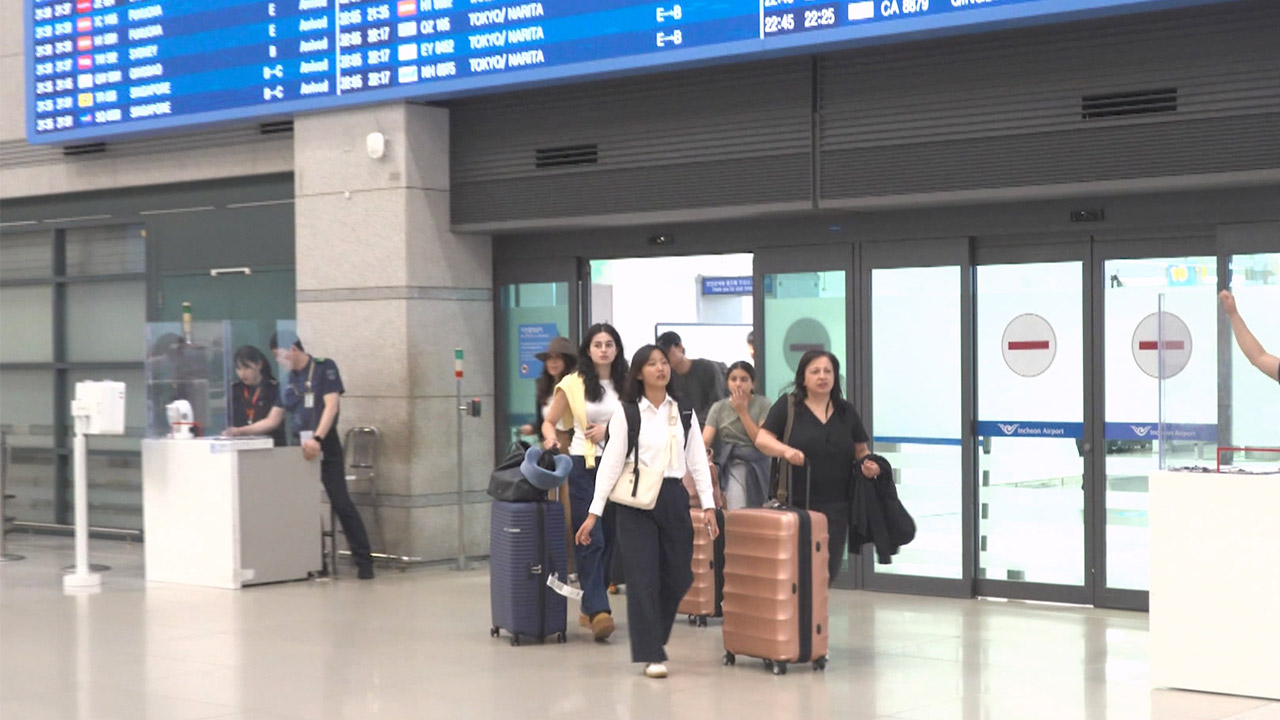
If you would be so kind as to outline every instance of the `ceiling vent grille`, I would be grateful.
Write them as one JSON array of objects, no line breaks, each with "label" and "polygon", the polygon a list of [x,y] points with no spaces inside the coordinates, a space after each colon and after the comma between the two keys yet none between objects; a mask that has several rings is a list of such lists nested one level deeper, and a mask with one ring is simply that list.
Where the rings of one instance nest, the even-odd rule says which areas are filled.
[{"label": "ceiling vent grille", "polygon": [[69,157],[89,155],[105,153],[107,148],[106,143],[102,142],[93,143],[70,145],[63,147],[63,155]]},{"label": "ceiling vent grille", "polygon": [[262,123],[258,126],[260,135],[271,135],[287,133],[292,133],[294,128],[293,120],[284,120]]},{"label": "ceiling vent grille", "polygon": [[598,143],[535,149],[535,168],[544,169],[598,164],[599,152]]},{"label": "ceiling vent grille", "polygon": [[1083,96],[1081,100],[1081,119],[1088,120],[1137,116],[1173,112],[1178,110],[1178,89],[1167,87],[1126,92],[1089,95]]}]

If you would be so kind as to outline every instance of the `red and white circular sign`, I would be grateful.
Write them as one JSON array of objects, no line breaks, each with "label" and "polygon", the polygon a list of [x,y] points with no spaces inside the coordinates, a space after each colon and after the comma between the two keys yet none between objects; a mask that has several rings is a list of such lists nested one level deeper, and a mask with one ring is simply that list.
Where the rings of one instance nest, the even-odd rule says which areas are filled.
[{"label": "red and white circular sign", "polygon": [[1051,366],[1056,354],[1056,335],[1047,320],[1037,314],[1027,313],[1011,319],[1004,332],[1001,343],[1002,354],[1007,365],[1015,374],[1025,377],[1035,377],[1041,375]]},{"label": "red and white circular sign", "polygon": [[1139,322],[1132,338],[1132,353],[1139,368],[1149,376],[1159,379],[1162,356],[1164,368],[1163,378],[1167,379],[1176,376],[1187,366],[1192,353],[1192,338],[1189,328],[1181,318],[1169,312],[1149,314]]}]

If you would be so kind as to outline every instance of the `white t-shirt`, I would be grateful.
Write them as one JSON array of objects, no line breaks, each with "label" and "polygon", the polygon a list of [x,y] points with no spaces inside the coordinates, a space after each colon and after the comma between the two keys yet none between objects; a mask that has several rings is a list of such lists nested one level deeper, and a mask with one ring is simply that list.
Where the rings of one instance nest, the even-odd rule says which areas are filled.
[{"label": "white t-shirt", "polygon": [[[607,379],[600,379],[604,392],[599,402],[592,402],[589,398],[585,404],[585,412],[588,424],[597,424],[607,426],[614,413],[620,408],[620,401],[612,381]],[[573,418],[574,428],[574,433],[569,450],[569,455],[584,456],[585,428],[578,424],[577,418]],[[595,444],[595,454],[598,458],[603,452],[603,444]],[[566,415],[572,417],[572,413],[566,409]]]}]

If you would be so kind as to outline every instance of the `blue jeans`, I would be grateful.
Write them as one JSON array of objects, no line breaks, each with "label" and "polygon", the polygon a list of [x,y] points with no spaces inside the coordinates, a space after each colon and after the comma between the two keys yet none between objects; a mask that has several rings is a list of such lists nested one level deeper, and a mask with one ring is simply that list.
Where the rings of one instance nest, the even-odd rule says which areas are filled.
[{"label": "blue jeans", "polygon": [[[614,525],[615,507],[609,503],[593,529],[591,543],[585,546],[575,544],[578,576],[583,595],[581,606],[582,612],[590,616],[600,612],[611,612],[608,597],[609,575],[616,537]],[[584,457],[572,455],[573,467],[568,480],[571,510],[572,534],[576,534],[577,530],[586,520],[595,491],[596,469],[587,470]]]}]

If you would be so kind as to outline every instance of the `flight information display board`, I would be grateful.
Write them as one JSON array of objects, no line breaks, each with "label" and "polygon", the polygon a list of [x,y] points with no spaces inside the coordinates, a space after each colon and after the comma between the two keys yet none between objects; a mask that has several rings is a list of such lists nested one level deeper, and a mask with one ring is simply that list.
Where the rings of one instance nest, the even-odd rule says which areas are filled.
[{"label": "flight information display board", "polygon": [[402,98],[437,99],[485,90],[775,52],[830,48],[915,35],[1059,20],[1213,0],[480,0],[27,0],[27,117],[30,142],[67,142],[250,117],[286,117],[296,112]]}]

